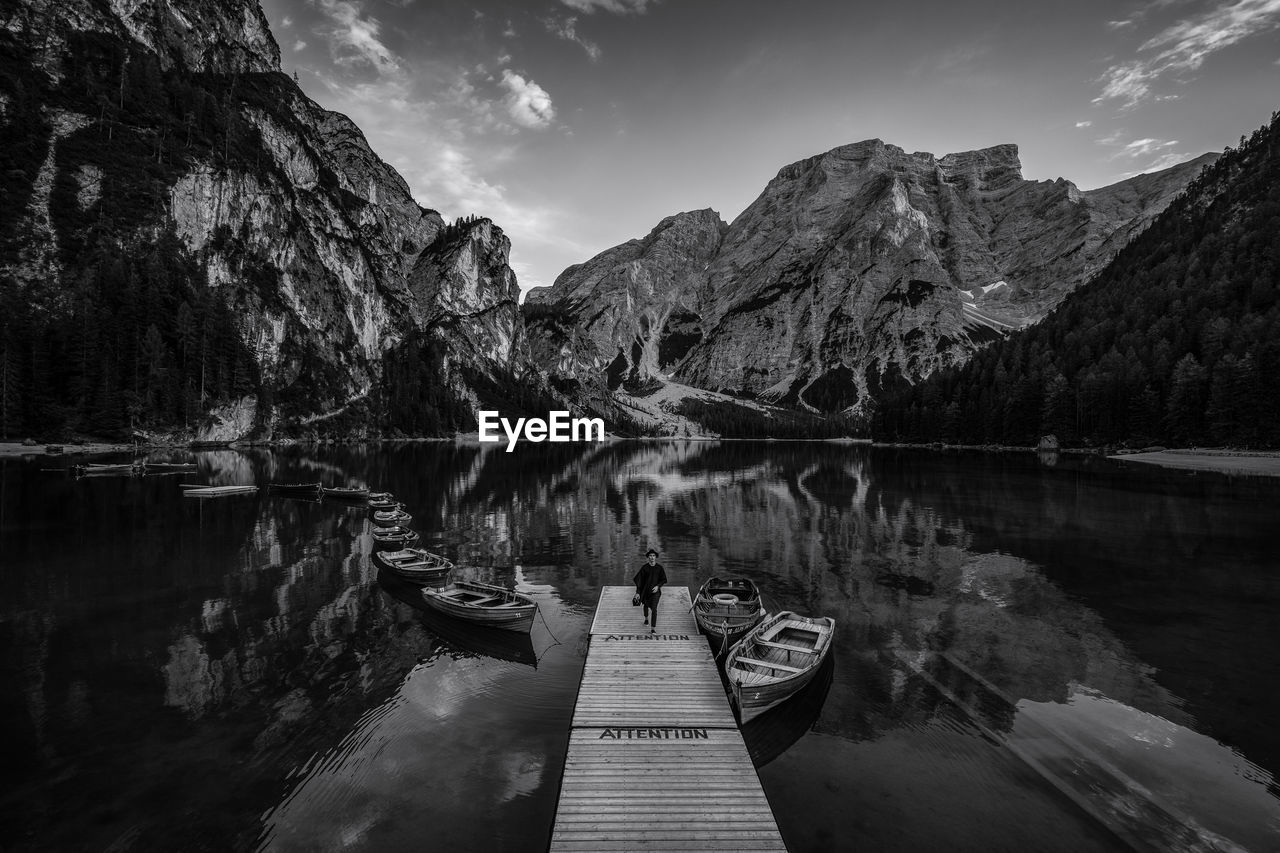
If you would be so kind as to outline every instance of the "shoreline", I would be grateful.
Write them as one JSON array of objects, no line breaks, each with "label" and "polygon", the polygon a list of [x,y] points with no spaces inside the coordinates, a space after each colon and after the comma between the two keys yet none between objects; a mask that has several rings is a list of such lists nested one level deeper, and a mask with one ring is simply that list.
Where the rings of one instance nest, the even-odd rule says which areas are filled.
[{"label": "shoreline", "polygon": [[[625,438],[609,435],[606,442],[629,441],[659,442],[664,441],[752,441],[782,443],[796,441],[904,449],[1034,453],[1055,453],[1105,456],[1109,460],[1138,463],[1182,470],[1280,477],[1280,450],[1239,450],[1227,448],[1158,448],[1128,451],[1105,448],[1063,448],[1044,452],[1029,446],[929,444],[876,442],[868,439],[793,439],[727,438],[706,436]],[[50,453],[47,448],[55,443],[28,445],[16,441],[0,442],[0,458],[42,457],[66,458],[128,453],[138,455],[155,452],[176,451],[196,452],[214,449],[282,448],[302,446],[338,446],[352,444],[445,443],[479,444],[478,435],[463,433],[448,437],[377,438],[342,440],[330,439],[315,441],[288,439],[269,441],[240,442],[194,447],[187,443],[137,445],[107,442],[61,445],[63,451]]]},{"label": "shoreline", "polygon": [[1189,471],[1204,471],[1232,475],[1280,477],[1280,452],[1272,451],[1245,452],[1220,449],[1173,449],[1167,450],[1131,453],[1110,456],[1106,457],[1115,460]]}]

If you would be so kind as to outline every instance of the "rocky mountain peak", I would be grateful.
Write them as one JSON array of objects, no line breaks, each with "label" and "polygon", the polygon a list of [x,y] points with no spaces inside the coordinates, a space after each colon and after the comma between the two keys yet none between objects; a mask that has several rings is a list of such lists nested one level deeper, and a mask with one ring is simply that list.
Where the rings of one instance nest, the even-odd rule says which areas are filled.
[{"label": "rocky mountain peak", "polygon": [[700,309],[707,270],[729,228],[714,210],[704,209],[667,216],[645,237],[614,246],[585,263],[566,269],[551,287],[532,290],[526,298],[532,346],[537,361],[562,376],[577,380],[606,371],[613,387],[628,379],[640,381],[662,375],[674,367],[701,335]]}]

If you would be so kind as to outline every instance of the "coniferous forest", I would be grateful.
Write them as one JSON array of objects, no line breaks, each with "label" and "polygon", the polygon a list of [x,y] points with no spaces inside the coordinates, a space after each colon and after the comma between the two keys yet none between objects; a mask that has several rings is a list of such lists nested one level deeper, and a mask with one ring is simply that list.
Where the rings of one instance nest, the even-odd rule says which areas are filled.
[{"label": "coniferous forest", "polygon": [[1118,254],[1114,261],[1040,323],[986,348],[961,367],[941,371],[914,386],[898,386],[879,401],[873,420],[875,438],[888,441],[1031,445],[1050,433],[1067,446],[1126,445],[1227,446],[1253,448],[1280,446],[1280,197],[1280,115],[1205,169],[1154,223]]},{"label": "coniferous forest", "polygon": [[[35,61],[29,48],[8,32],[0,34],[0,85],[10,97],[2,120],[6,145],[0,148],[0,268],[11,269],[40,263],[24,255],[24,232],[33,226],[51,229],[68,274],[61,280],[24,284],[9,275],[0,276],[0,439],[32,435],[56,437],[78,433],[106,436],[127,434],[130,429],[186,426],[215,404],[260,390],[257,364],[236,333],[230,308],[207,288],[205,271],[160,220],[172,181],[195,156],[211,157],[224,166],[249,161],[269,167],[256,130],[239,116],[238,103],[249,98],[268,99],[284,77],[193,76],[162,70],[154,54],[129,49],[110,36],[80,32],[67,52],[63,78],[56,87],[29,71]],[[52,121],[58,110],[98,117],[94,124],[61,139],[58,158],[92,164],[101,174],[101,194],[88,213],[75,170],[56,168],[49,194],[49,222],[31,224],[27,210],[46,157]]]}]

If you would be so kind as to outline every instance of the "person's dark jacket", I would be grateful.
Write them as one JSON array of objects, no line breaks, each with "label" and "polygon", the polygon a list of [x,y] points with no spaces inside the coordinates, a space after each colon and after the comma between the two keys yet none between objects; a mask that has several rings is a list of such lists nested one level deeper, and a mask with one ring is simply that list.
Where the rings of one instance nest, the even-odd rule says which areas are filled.
[{"label": "person's dark jacket", "polygon": [[[661,587],[668,581],[662,563],[656,563],[651,566],[646,562],[639,569],[633,579],[636,586],[636,592],[647,605],[661,597]],[[651,591],[654,586],[658,586],[658,592],[655,593]]]}]

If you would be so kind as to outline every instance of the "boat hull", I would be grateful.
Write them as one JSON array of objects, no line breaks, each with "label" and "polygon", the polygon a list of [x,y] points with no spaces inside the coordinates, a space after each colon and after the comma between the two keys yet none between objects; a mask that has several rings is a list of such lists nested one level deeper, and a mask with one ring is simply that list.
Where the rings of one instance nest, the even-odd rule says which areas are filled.
[{"label": "boat hull", "polygon": [[694,599],[694,616],[699,629],[710,638],[721,651],[739,640],[764,619],[765,615],[758,589],[752,580],[738,578],[725,580],[712,577],[699,590]]},{"label": "boat hull", "polygon": [[789,679],[764,685],[745,686],[737,682],[731,681],[735,705],[739,708],[741,722],[745,723],[775,707],[800,691],[812,681],[815,673],[812,669]]},{"label": "boat hull", "polygon": [[379,511],[374,513],[373,519],[376,524],[384,526],[400,526],[411,522],[413,519],[412,515],[402,510],[394,510],[392,511]]},{"label": "boat hull", "polygon": [[[726,657],[725,668],[734,704],[743,723],[778,705],[807,686],[822,666],[829,652],[835,626],[834,620],[824,617],[812,618],[785,611],[764,620],[733,646]],[[817,637],[808,651],[799,648],[787,633],[813,634]],[[780,646],[772,641],[777,637],[792,640]],[[774,669],[760,663],[780,664],[782,669]],[[796,651],[780,651],[789,646]]]},{"label": "boat hull", "polygon": [[338,487],[340,488],[326,488],[321,489],[322,498],[330,500],[349,501],[353,501],[362,503],[367,501],[369,497],[369,491],[365,489]]},{"label": "boat hull", "polygon": [[373,555],[380,567],[397,575],[403,579],[419,583],[429,583],[445,580],[454,567],[451,562],[437,555],[427,555],[426,558],[415,557],[403,559],[395,559],[393,555],[398,552],[380,551]]},{"label": "boat hull", "polygon": [[375,529],[371,535],[378,549],[397,550],[418,541],[419,537],[417,532],[398,527],[396,528],[385,528]]},{"label": "boat hull", "polygon": [[269,491],[275,494],[284,495],[303,495],[315,498],[319,498],[321,491],[321,487],[319,483],[309,484],[299,484],[271,483],[269,486]]},{"label": "boat hull", "polygon": [[[524,596],[505,589],[484,584],[460,582],[440,589],[423,589],[423,597],[427,606],[440,613],[490,628],[525,633],[530,632],[537,610],[536,603]],[[515,606],[499,607],[480,606],[456,599],[452,595],[460,590],[469,591],[479,594],[503,595],[516,602]]]}]

